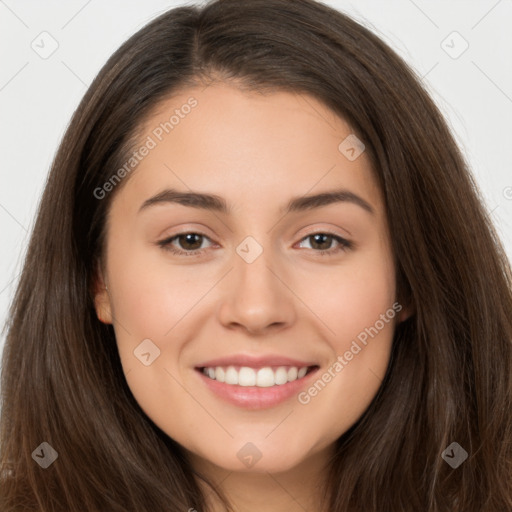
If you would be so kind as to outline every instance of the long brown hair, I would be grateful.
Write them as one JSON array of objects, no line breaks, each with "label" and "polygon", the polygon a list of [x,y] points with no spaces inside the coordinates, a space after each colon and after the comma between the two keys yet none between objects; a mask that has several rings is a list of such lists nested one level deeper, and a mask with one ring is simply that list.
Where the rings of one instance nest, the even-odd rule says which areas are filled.
[{"label": "long brown hair", "polygon": [[[232,81],[251,90],[283,90],[313,95],[347,121],[365,145],[385,201],[395,259],[400,303],[414,305],[414,314],[396,328],[390,364],[381,388],[362,418],[337,440],[326,485],[330,511],[379,511],[512,511],[512,271],[466,163],[444,120],[413,71],[374,34],[345,15],[313,0],[216,0],[201,7],[186,6],[167,11],[135,34],[109,59],[88,90],[73,117],[53,163],[39,208],[19,284],[10,310],[2,368],[1,465],[0,506],[2,511],[162,511],[207,510],[198,479],[182,448],[148,419],[130,392],[121,367],[112,326],[103,324],[96,318],[91,291],[96,265],[103,255],[105,218],[112,199],[122,185],[100,201],[94,194],[127,159],[144,118],[166,97],[189,86],[219,80]],[[32,453],[45,441],[58,452],[58,458],[46,470],[37,465]],[[454,470],[440,455],[455,441],[468,453],[468,458]]]}]

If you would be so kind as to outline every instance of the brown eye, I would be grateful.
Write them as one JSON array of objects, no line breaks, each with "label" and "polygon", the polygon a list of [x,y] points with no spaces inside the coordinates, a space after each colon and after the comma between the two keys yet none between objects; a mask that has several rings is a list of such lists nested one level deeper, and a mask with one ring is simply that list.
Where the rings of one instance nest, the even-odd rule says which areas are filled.
[{"label": "brown eye", "polygon": [[204,250],[201,246],[205,240],[211,240],[207,236],[200,233],[192,232],[188,232],[184,233],[180,233],[171,237],[158,242],[157,244],[164,249],[178,255],[183,255],[187,256],[192,255],[196,255]]},{"label": "brown eye", "polygon": [[202,244],[202,235],[195,233],[189,233],[183,234],[176,237],[180,247],[186,250],[196,250],[200,248]]},{"label": "brown eye", "polygon": [[[320,232],[318,233],[310,234],[302,239],[300,243],[302,244],[304,240],[310,240],[311,249],[321,254],[334,254],[352,248],[352,243],[339,236],[333,234]],[[333,242],[337,242],[338,247],[333,249],[332,246]]]},{"label": "brown eye", "polygon": [[[211,241],[206,235],[194,232],[183,232],[158,242],[157,243],[160,247],[176,255],[191,256],[198,255],[207,249],[201,247],[205,240]],[[339,236],[332,234],[319,232],[307,236],[302,239],[300,245],[306,240],[310,240],[311,250],[320,255],[334,255],[340,252],[352,248],[352,243]],[[333,247],[333,243],[337,243],[337,247]]]},{"label": "brown eye", "polygon": [[311,245],[314,249],[326,250],[329,249],[334,239],[333,235],[322,234],[324,233],[315,234],[310,236],[313,241]]}]

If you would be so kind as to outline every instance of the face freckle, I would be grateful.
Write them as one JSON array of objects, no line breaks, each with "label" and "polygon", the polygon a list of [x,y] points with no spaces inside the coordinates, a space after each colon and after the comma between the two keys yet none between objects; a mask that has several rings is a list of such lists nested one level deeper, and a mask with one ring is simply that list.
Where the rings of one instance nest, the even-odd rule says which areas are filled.
[{"label": "face freckle", "polygon": [[[304,464],[322,464],[336,439],[360,418],[378,391],[387,368],[395,326],[401,306],[396,304],[395,271],[382,197],[374,179],[369,158],[348,124],[312,97],[302,94],[244,92],[232,85],[220,84],[185,90],[161,103],[145,124],[141,141],[156,141],[112,200],[107,237],[105,275],[109,290],[98,293],[95,304],[114,325],[119,352],[130,390],[150,420],[190,452],[197,464],[210,464],[232,471],[244,471],[244,456],[258,456],[258,471],[280,472]],[[197,104],[158,140],[154,131],[193,96]],[[242,385],[220,382],[235,376]],[[213,378],[199,369],[208,363]],[[306,364],[308,373],[303,377],[300,364]],[[254,377],[263,385],[249,384]],[[236,356],[235,365],[225,363]]]}]

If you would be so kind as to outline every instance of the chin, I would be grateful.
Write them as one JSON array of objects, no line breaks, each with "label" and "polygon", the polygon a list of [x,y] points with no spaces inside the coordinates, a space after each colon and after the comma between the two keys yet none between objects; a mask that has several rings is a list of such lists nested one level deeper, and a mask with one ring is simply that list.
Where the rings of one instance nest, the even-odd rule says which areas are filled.
[{"label": "chin", "polygon": [[[219,447],[220,451],[213,453],[206,453],[201,457],[211,463],[223,469],[231,472],[254,473],[277,473],[286,472],[301,464],[304,460],[305,450],[301,450],[300,453],[293,454],[284,452],[285,447],[269,447],[269,446],[258,449],[256,443],[245,442],[241,447],[236,446],[232,448],[225,445]],[[233,453],[233,456],[229,456],[229,452]]]}]

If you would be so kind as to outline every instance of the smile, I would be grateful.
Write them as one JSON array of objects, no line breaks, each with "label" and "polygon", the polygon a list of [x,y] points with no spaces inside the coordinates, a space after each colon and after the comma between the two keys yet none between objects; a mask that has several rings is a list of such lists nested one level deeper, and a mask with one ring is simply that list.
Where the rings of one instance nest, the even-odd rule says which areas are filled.
[{"label": "smile", "polygon": [[223,366],[196,367],[196,373],[210,392],[223,401],[239,407],[251,410],[269,409],[287,401],[294,397],[309,385],[314,374],[319,370],[319,366],[265,366],[257,368],[231,365]]}]

